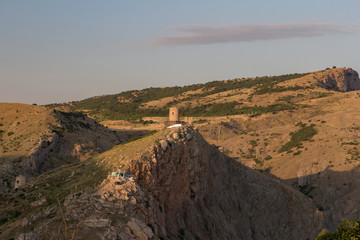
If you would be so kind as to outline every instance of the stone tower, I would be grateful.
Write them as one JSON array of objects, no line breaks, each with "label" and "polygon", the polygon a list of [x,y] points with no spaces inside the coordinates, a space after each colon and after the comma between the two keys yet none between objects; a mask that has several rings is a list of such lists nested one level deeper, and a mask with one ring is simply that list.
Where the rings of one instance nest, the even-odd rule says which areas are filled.
[{"label": "stone tower", "polygon": [[176,107],[170,107],[169,112],[169,121],[172,122],[178,122],[179,120],[179,109]]}]

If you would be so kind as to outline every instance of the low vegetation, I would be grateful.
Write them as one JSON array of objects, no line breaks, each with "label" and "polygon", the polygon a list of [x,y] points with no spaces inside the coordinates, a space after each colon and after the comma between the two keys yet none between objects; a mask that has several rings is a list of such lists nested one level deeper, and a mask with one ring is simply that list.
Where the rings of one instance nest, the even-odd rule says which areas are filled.
[{"label": "low vegetation", "polygon": [[100,183],[106,175],[106,171],[96,166],[90,159],[84,162],[69,165],[65,165],[42,175],[37,178],[33,185],[18,189],[15,190],[6,194],[0,195],[0,226],[1,226],[9,222],[13,222],[24,216],[29,214],[34,211],[34,207],[29,207],[29,203],[35,202],[41,199],[44,199],[44,203],[38,208],[45,208],[49,206],[57,206],[59,201],[63,202],[65,197],[71,193],[77,193],[83,191],[92,191],[92,187]]},{"label": "low vegetation", "polygon": [[349,221],[351,220],[344,219],[342,223],[340,223],[337,227],[337,231],[333,232],[326,232],[326,230],[323,230],[316,239],[317,240],[340,240],[347,239],[351,240],[360,239],[360,219],[353,221]]},{"label": "low vegetation", "polygon": [[317,134],[317,130],[313,127],[316,125],[312,124],[309,126],[305,125],[307,124],[299,123],[298,125],[302,126],[301,127],[299,130],[293,133],[290,133],[291,137],[290,141],[283,145],[278,152],[280,153],[283,152],[290,151],[292,148],[297,147],[301,147],[302,143],[302,142],[311,140],[313,136]]},{"label": "low vegetation", "polygon": [[261,95],[265,94],[278,92],[293,91],[301,90],[305,89],[309,89],[309,87],[296,86],[286,87],[273,87],[275,86],[267,87],[263,86],[259,88],[253,93],[257,95]]},{"label": "low vegetation", "polygon": [[206,119],[199,119],[192,122],[195,124],[200,124],[210,122]]},{"label": "low vegetation", "polygon": [[158,132],[155,130],[153,130],[149,132],[145,135],[135,137],[130,139],[125,143],[124,144],[138,140],[142,138],[154,135],[154,134]]},{"label": "low vegetation", "polygon": [[241,104],[234,102],[230,102],[226,103],[218,103],[203,105],[197,107],[180,109],[180,110],[184,116],[196,116],[194,117],[203,116],[225,116],[230,115],[247,114],[251,116],[256,116],[267,113],[275,113],[281,111],[288,110],[292,110],[296,108],[296,106],[291,104],[275,104],[267,106],[241,107]]},{"label": "low vegetation", "polygon": [[306,196],[310,198],[314,198],[313,197],[311,194],[311,193],[315,188],[316,187],[307,184],[305,185],[300,185],[298,186],[298,190]]},{"label": "low vegetation", "polygon": [[[295,90],[303,87],[276,87],[276,84],[292,79],[299,78],[308,74],[292,74],[277,76],[266,76],[262,77],[237,79],[222,81],[214,81],[203,84],[196,84],[182,87],[150,88],[142,90],[136,90],[123,92],[118,94],[101,96],[91,98],[80,101],[62,105],[52,104],[54,105],[47,105],[51,108],[65,106],[72,111],[85,111],[100,121],[105,120],[133,120],[140,119],[144,117],[166,117],[169,107],[179,104],[181,102],[198,100],[204,97],[231,90],[239,90],[252,88],[256,88],[255,94],[263,94],[269,92],[277,92],[282,91]],[[193,107],[187,107],[180,109],[184,116],[220,116],[238,114],[258,114],[293,109],[294,106],[287,104],[277,104],[264,107],[241,107],[241,103],[237,102],[229,102],[225,103],[219,103],[200,105]],[[161,99],[167,97],[174,97],[174,100],[159,108],[146,108],[140,107],[145,103]],[[185,95],[182,95],[189,91],[198,91],[197,93]]]}]

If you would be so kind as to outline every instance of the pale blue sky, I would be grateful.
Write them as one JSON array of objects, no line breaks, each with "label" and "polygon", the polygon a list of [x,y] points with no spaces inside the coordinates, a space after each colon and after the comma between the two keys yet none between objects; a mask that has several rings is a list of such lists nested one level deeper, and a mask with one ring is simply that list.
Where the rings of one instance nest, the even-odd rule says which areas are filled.
[{"label": "pale blue sky", "polygon": [[41,104],[79,100],[93,96],[149,87],[184,85],[243,77],[314,71],[334,66],[353,68],[360,72],[359,44],[360,40],[360,0],[314,0],[292,1],[288,0],[216,1],[185,0],[179,1],[161,0],[112,0],[60,0],[56,1],[42,0],[0,0],[0,102],[16,102]]}]

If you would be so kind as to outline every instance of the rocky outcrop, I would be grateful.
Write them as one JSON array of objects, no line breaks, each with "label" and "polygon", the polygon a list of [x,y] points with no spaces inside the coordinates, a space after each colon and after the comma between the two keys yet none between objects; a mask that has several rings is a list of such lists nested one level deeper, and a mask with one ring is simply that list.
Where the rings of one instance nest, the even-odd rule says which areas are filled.
[{"label": "rocky outcrop", "polygon": [[28,163],[32,170],[36,172],[41,170],[46,161],[49,159],[54,151],[58,146],[60,138],[58,134],[54,132],[50,140],[42,139],[41,140],[38,146],[34,147],[31,152]]},{"label": "rocky outcrop", "polygon": [[36,172],[42,172],[56,167],[66,162],[81,161],[107,150],[115,145],[127,140],[127,138],[119,135],[115,132],[110,130],[99,124],[95,120],[91,119],[80,113],[70,113],[54,110],[53,114],[59,121],[51,127],[53,133],[50,139],[42,138],[38,146],[36,146],[31,152],[28,164],[31,169]]},{"label": "rocky outcrop", "polygon": [[324,88],[338,91],[343,92],[353,91],[356,90],[360,90],[360,81],[358,73],[354,70],[350,68],[335,68],[337,69],[326,70],[315,75],[314,77],[317,79],[319,86]]},{"label": "rocky outcrop", "polygon": [[147,189],[155,200],[156,205],[152,207],[152,215],[156,221],[157,227],[162,234],[172,237],[180,236],[187,239],[312,239],[322,230],[322,214],[316,209],[311,200],[295,190],[242,165],[221,153],[215,148],[209,145],[196,130],[188,127],[175,130],[170,132],[167,139],[160,142],[149,162],[135,164],[131,170],[136,176],[138,184]]},{"label": "rocky outcrop", "polygon": [[[23,219],[22,224],[23,228],[32,226],[34,230],[30,234],[38,234],[43,239],[52,239],[56,237],[59,231],[71,233],[75,230],[75,239],[140,239],[144,240],[153,239],[159,239],[154,233],[155,220],[151,214],[150,202],[153,202],[150,196],[146,194],[136,182],[128,180],[124,178],[117,179],[110,176],[104,180],[97,191],[92,193],[81,191],[67,196],[59,210],[59,206],[50,208],[44,208],[41,212],[30,215]],[[63,226],[63,220],[61,216],[60,211],[62,211],[67,223],[67,230]],[[39,206],[45,202],[38,201]],[[35,220],[42,224],[34,224]],[[24,236],[21,233],[19,237]]]}]

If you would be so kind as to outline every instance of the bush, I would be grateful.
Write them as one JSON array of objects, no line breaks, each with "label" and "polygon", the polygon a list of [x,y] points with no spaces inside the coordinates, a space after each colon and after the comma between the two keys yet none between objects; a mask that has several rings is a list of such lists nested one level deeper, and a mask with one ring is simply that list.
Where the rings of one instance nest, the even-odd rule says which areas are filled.
[{"label": "bush", "polygon": [[256,95],[261,95],[269,93],[281,92],[288,91],[296,91],[302,89],[308,89],[309,87],[296,86],[288,87],[276,87],[276,88],[272,86],[269,87],[263,86],[259,88],[253,93]]},{"label": "bush", "polygon": [[281,111],[288,110],[292,110],[296,108],[294,105],[288,104],[275,104],[267,106],[261,107],[262,106],[247,107],[237,108],[241,105],[236,102],[229,102],[225,103],[217,103],[199,106],[191,108],[184,108],[180,109],[183,116],[192,116],[196,117],[203,116],[223,116],[230,115],[247,114],[250,116],[258,116],[262,114],[269,113],[275,113]]},{"label": "bush", "polygon": [[306,124],[301,124],[301,129],[300,129],[296,132],[291,134],[291,140],[281,147],[279,151],[278,150],[279,153],[291,150],[291,148],[301,146],[302,142],[311,140],[312,137],[317,134],[317,130],[315,129],[313,124],[309,126],[304,125]]},{"label": "bush", "polygon": [[314,197],[313,196],[309,194],[315,189],[315,187],[307,184],[305,185],[300,185],[298,186],[298,190],[306,196],[308,196],[310,198]]},{"label": "bush", "polygon": [[317,97],[316,95],[315,98],[321,98],[333,95],[333,93],[329,92],[319,92],[321,93],[317,93]]},{"label": "bush", "polygon": [[200,119],[192,122],[195,124],[200,124],[208,122],[208,120],[204,119]]},{"label": "bush", "polygon": [[57,112],[64,116],[65,118],[70,119],[71,117],[76,118],[80,118],[85,119],[85,117],[84,113],[77,111],[79,112],[71,112],[55,111]]},{"label": "bush", "polygon": [[359,219],[355,221],[350,221],[346,219],[344,219],[342,223],[341,223],[337,226],[337,230],[336,232],[328,233],[324,230],[320,233],[316,239],[317,240],[336,240],[347,239],[351,240],[360,239],[360,219]]},{"label": "bush", "polygon": [[263,159],[266,160],[271,160],[273,158],[269,155],[268,155]]}]

